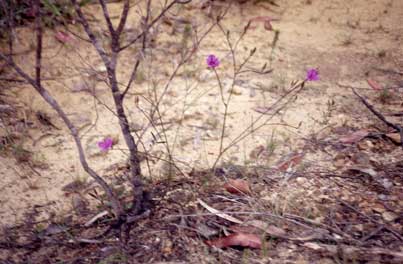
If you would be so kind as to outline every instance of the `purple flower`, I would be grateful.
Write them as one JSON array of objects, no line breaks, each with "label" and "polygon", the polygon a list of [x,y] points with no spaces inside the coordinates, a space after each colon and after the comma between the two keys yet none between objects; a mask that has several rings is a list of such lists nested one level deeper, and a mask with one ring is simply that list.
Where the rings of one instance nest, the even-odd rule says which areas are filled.
[{"label": "purple flower", "polygon": [[98,146],[101,150],[102,151],[106,151],[110,149],[111,147],[112,149],[113,141],[111,138],[107,137],[105,138],[101,141],[98,142]]},{"label": "purple flower", "polygon": [[220,62],[218,58],[214,55],[209,55],[206,60],[206,62],[209,68],[215,68],[219,66]]},{"label": "purple flower", "polygon": [[318,70],[312,68],[307,71],[306,81],[315,81],[319,80],[319,74]]}]

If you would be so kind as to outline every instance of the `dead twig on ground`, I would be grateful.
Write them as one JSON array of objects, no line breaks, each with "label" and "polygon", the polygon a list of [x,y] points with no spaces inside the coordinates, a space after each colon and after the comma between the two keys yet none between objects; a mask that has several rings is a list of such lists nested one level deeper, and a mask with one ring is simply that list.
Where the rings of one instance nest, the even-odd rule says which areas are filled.
[{"label": "dead twig on ground", "polygon": [[381,229],[384,229],[388,231],[394,235],[395,237],[401,241],[403,241],[403,237],[399,234],[399,232],[390,227],[385,224],[380,222],[369,216],[365,214],[353,206],[339,199],[338,198],[338,202],[343,205],[347,207],[351,210],[362,216],[368,220],[384,228]]},{"label": "dead twig on ground", "polygon": [[400,133],[401,146],[403,150],[403,129],[400,125],[396,124],[393,123],[387,120],[384,115],[383,115],[378,111],[363,97],[359,94],[357,92],[353,87],[352,90],[353,92],[360,100],[374,115],[388,126],[394,129],[398,132]]},{"label": "dead twig on ground", "polygon": [[[390,250],[385,248],[375,247],[366,248],[362,247],[358,247],[340,244],[338,245],[330,245],[322,243],[315,243],[309,242],[302,245],[320,253],[330,256],[337,256],[342,259],[349,260],[379,260],[383,263],[403,263],[403,253],[401,252]],[[386,261],[385,257],[389,257]]]}]

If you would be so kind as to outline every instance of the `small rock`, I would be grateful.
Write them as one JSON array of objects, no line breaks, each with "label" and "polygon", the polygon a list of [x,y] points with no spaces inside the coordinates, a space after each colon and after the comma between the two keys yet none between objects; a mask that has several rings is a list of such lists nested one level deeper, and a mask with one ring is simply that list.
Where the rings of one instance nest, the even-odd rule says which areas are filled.
[{"label": "small rock", "polygon": [[231,89],[230,92],[234,95],[242,95],[242,90],[238,87],[234,86],[236,87],[233,87],[232,91]]},{"label": "small rock", "polygon": [[253,98],[254,97],[256,96],[256,89],[252,88],[250,88],[249,93],[249,97]]},{"label": "small rock", "polygon": [[343,114],[340,114],[336,116],[335,115],[334,120],[336,124],[334,125],[338,126],[342,126],[346,125],[347,121],[348,123],[348,118],[347,116]]},{"label": "small rock", "polygon": [[65,232],[69,229],[61,225],[51,223],[46,229],[39,234],[42,235],[46,235],[44,236],[50,235],[54,235]]},{"label": "small rock", "polygon": [[216,128],[219,124],[219,118],[218,120],[217,116],[209,115],[205,122],[205,124],[206,124],[211,127],[214,128]]},{"label": "small rock", "polygon": [[172,253],[173,247],[173,242],[169,240],[164,240],[162,244],[163,244],[162,247],[162,252],[163,254],[167,254],[168,255]]},{"label": "small rock", "polygon": [[9,113],[13,111],[13,109],[10,105],[4,104],[2,105],[0,105],[0,112],[7,113]]},{"label": "small rock", "polygon": [[58,135],[57,136],[49,137],[45,137],[41,142],[41,146],[44,147],[52,147],[61,146],[64,142],[64,138]]},{"label": "small rock", "polygon": [[87,202],[81,195],[74,193],[72,195],[72,206],[77,215],[81,215],[85,214],[87,211]]},{"label": "small rock", "polygon": [[99,140],[100,140],[98,136],[92,136],[94,137],[90,137],[86,143],[85,151],[88,153],[88,157],[92,158],[94,157],[106,155],[107,152],[106,151],[104,152],[99,148],[97,144]]},{"label": "small rock", "polygon": [[198,232],[207,239],[218,234],[218,231],[207,226],[208,225],[201,224],[197,226]]},{"label": "small rock", "polygon": [[83,80],[79,80],[81,81],[74,82],[72,87],[71,90],[73,93],[82,92],[88,92],[89,90],[89,86],[88,82],[87,82]]},{"label": "small rock", "polygon": [[385,201],[389,200],[389,197],[387,195],[383,194],[379,194],[378,197],[379,199]]},{"label": "small rock", "polygon": [[384,178],[380,180],[380,182],[384,188],[388,190],[392,187],[393,187],[393,182],[389,181],[391,180]]},{"label": "small rock", "polygon": [[338,159],[332,164],[337,168],[341,168],[345,166],[346,165],[346,161],[343,159]]},{"label": "small rock", "polygon": [[358,225],[354,225],[355,229],[356,229],[361,232],[365,231],[364,230],[364,228],[363,224],[356,224]]},{"label": "small rock", "polygon": [[307,179],[303,177],[297,177],[296,179],[297,183],[301,184],[301,185],[306,183],[307,181]]},{"label": "small rock", "polygon": [[73,123],[77,128],[79,130],[83,129],[83,128],[91,125],[91,117],[90,119],[91,114],[86,112],[80,112],[80,114],[76,114],[71,117],[71,120]]},{"label": "small rock", "polygon": [[132,122],[129,124],[130,128],[130,132],[134,132],[141,131],[143,128],[143,126],[137,123],[133,122]]},{"label": "small rock", "polygon": [[198,80],[201,82],[206,82],[208,80],[213,78],[214,76],[214,72],[206,69],[206,70],[201,71],[200,75],[198,76]]},{"label": "small rock", "polygon": [[103,72],[107,72],[107,70],[106,66],[102,64],[103,65],[98,66],[96,69],[97,71],[102,73]]}]

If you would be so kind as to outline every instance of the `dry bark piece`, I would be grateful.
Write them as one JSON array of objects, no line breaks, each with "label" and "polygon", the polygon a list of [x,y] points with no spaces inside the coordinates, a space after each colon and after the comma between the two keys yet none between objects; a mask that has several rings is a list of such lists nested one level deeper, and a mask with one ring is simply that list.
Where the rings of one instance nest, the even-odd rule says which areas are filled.
[{"label": "dry bark piece", "polygon": [[378,90],[383,90],[382,86],[378,83],[375,81],[371,79],[367,79],[367,84],[368,82],[369,86],[375,90],[380,91]]},{"label": "dry bark piece", "polygon": [[237,179],[233,180],[232,179],[230,180],[224,184],[224,188],[230,193],[235,194],[251,194],[251,191],[249,185],[247,181],[241,179]]},{"label": "dry bark piece", "polygon": [[293,153],[287,157],[282,161],[281,161],[276,165],[275,169],[285,172],[286,171],[291,167],[295,167],[297,165],[301,162],[304,155],[303,153]]},{"label": "dry bark piece", "polygon": [[370,132],[366,130],[359,130],[350,134],[343,136],[339,141],[344,144],[352,144],[356,143],[369,135]]},{"label": "dry bark piece", "polygon": [[213,246],[219,248],[224,248],[234,246],[248,247],[250,248],[261,249],[262,247],[262,243],[261,238],[254,234],[242,233],[236,233],[225,237],[219,238],[214,240],[206,241],[206,245]]},{"label": "dry bark piece", "polygon": [[285,231],[282,229],[273,225],[270,225],[263,221],[257,220],[252,220],[245,223],[246,225],[250,225],[255,227],[259,229],[264,231],[271,236],[282,237],[286,236],[286,231]]}]

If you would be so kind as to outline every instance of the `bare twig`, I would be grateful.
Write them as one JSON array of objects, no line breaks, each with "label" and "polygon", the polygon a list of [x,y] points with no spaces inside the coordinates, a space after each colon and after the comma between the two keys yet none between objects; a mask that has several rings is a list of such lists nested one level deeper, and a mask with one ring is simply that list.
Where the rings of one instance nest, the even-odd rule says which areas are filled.
[{"label": "bare twig", "polygon": [[[108,10],[106,5],[105,0],[99,0],[99,2],[102,8],[105,20],[107,24],[109,31],[113,40],[116,35],[116,33],[112,24],[112,22],[110,18]],[[127,17],[127,12],[126,15]],[[122,18],[123,20],[123,17]]]},{"label": "bare twig", "polygon": [[41,69],[42,49],[42,32],[40,8],[40,1],[38,0],[36,1],[35,2],[34,8],[35,16],[35,27],[37,39],[36,56],[36,64],[35,68],[36,72],[36,82],[37,86],[41,86]]},{"label": "bare twig", "polygon": [[353,206],[339,199],[338,198],[338,202],[349,208],[351,210],[357,213],[365,218],[370,221],[383,227],[383,229],[387,230],[390,232],[401,241],[403,241],[403,237],[399,234],[399,232],[394,230],[393,228],[382,223],[367,215],[362,212]]},{"label": "bare twig", "polygon": [[172,8],[175,4],[186,4],[192,1],[190,0],[184,0],[186,1],[178,0],[174,0],[169,4],[161,11],[159,15],[157,15],[145,29],[138,35],[130,41],[125,45],[121,47],[119,51],[121,51],[129,47],[135,43],[147,32],[164,16],[166,12]]},{"label": "bare twig", "polygon": [[396,124],[393,123],[389,121],[378,111],[363,97],[359,94],[358,94],[354,88],[352,88],[353,93],[357,96],[360,100],[374,115],[388,126],[394,129],[400,133],[401,146],[403,150],[403,129],[400,125]]},{"label": "bare twig", "polygon": [[387,255],[387,263],[403,263],[403,252],[393,251],[385,248],[375,247],[363,248],[365,247],[356,247],[348,245],[340,244],[342,245],[331,245],[320,243],[307,242],[302,245],[313,250],[318,251],[327,255],[334,256],[339,256],[343,259],[347,259],[356,261],[359,260],[370,260],[382,258],[383,260]]}]

